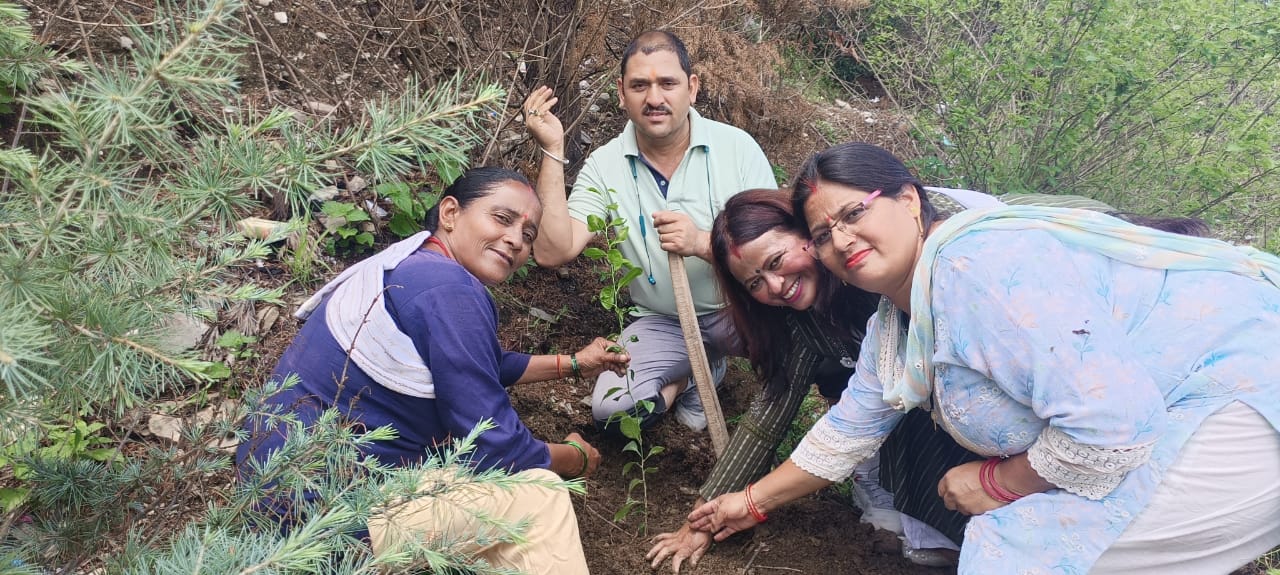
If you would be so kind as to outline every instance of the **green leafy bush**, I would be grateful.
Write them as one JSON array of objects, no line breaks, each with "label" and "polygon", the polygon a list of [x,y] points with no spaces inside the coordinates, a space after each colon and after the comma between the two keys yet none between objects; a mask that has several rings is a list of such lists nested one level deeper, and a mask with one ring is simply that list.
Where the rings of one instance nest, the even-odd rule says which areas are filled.
[{"label": "green leafy bush", "polygon": [[[1280,205],[1272,192],[1280,182],[1280,113],[1280,10],[1266,2],[1242,1],[1049,0],[998,2],[975,0],[909,0],[874,4],[868,11],[843,21],[851,36],[860,38],[861,55],[898,102],[914,111],[921,136],[935,157],[955,167],[957,184],[995,192],[1081,193],[1130,210],[1198,215],[1234,204],[1238,210],[1222,210],[1259,226],[1258,215],[1280,217]],[[933,172],[945,175],[949,171],[932,164]]]}]

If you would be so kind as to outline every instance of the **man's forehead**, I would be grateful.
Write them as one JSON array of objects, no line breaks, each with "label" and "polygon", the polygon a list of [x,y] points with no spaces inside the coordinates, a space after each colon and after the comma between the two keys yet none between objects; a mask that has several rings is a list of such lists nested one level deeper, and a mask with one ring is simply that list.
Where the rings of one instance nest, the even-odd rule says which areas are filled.
[{"label": "man's forehead", "polygon": [[685,75],[677,55],[673,50],[659,49],[649,53],[637,53],[628,60],[624,78],[629,79],[646,79],[653,75],[660,77],[684,77]]}]

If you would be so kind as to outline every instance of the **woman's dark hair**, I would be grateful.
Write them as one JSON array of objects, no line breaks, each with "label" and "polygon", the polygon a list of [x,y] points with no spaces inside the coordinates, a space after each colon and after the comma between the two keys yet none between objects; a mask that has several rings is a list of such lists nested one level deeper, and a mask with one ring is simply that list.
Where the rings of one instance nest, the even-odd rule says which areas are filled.
[{"label": "woman's dark hair", "polygon": [[[920,198],[922,223],[926,231],[938,217],[937,211],[928,200],[924,186],[896,156],[884,149],[870,144],[853,142],[833,146],[814,155],[803,165],[793,185],[794,192],[792,200],[794,213],[807,234],[808,226],[803,207],[820,181],[839,183],[868,192],[880,189],[883,196],[897,197],[908,183],[914,186]],[[1120,218],[1135,224],[1177,234],[1202,237],[1210,235],[1208,226],[1202,220],[1182,217],[1150,217],[1119,213]]]},{"label": "woman's dark hair", "polygon": [[1127,213],[1118,213],[1117,217],[1135,225],[1143,226],[1175,234],[1197,237],[1208,237],[1212,234],[1209,226],[1201,219],[1186,217],[1160,217],[1144,216]]},{"label": "woman's dark hair", "polygon": [[[807,237],[807,232],[792,212],[789,192],[784,190],[752,189],[737,194],[730,198],[715,219],[711,231],[712,261],[721,291],[727,303],[731,319],[746,348],[747,356],[757,374],[764,382],[765,399],[771,402],[782,395],[789,383],[784,365],[791,343],[785,320],[790,309],[760,303],[753,298],[729,270],[729,257],[741,246],[775,230]],[[820,265],[815,262],[819,278],[818,293],[842,302],[841,309],[858,307],[861,314],[848,325],[865,323],[879,298],[857,297],[862,290],[842,286]],[[829,295],[838,290],[852,292],[835,299]],[[869,298],[873,302],[868,309],[866,302]]]},{"label": "woman's dark hair", "polygon": [[804,205],[821,181],[837,183],[870,193],[878,189],[884,197],[897,198],[908,184],[913,185],[920,199],[922,224],[926,230],[937,217],[937,212],[928,199],[922,182],[893,154],[882,148],[866,143],[851,142],[833,146],[810,157],[801,168],[793,184],[793,211],[807,235],[809,227],[805,217]]},{"label": "woman's dark hair", "polygon": [[478,167],[467,170],[451,184],[445,190],[437,202],[427,213],[423,218],[422,225],[424,229],[433,233],[437,230],[439,223],[439,209],[440,201],[447,197],[454,197],[458,203],[460,208],[464,209],[471,203],[490,194],[495,188],[508,181],[515,181],[531,188],[530,182],[521,174],[510,169],[499,167]]}]

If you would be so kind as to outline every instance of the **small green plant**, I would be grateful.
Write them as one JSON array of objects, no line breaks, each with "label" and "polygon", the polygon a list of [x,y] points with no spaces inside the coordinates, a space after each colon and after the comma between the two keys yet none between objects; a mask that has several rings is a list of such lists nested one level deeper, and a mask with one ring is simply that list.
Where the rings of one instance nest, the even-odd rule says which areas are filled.
[{"label": "small green plant", "polygon": [[374,187],[374,191],[378,196],[387,198],[392,204],[391,215],[386,228],[398,237],[405,238],[422,231],[422,222],[428,211],[436,204],[439,195],[431,192],[429,186],[423,186],[420,190],[415,192],[413,186],[405,182],[398,181],[381,184]]},{"label": "small green plant", "polygon": [[117,454],[117,449],[110,447],[115,441],[99,434],[107,426],[100,422],[90,422],[77,418],[53,423],[41,423],[39,427],[44,431],[43,439],[33,430],[18,436],[14,442],[0,449],[0,469],[9,468],[13,478],[20,482],[17,486],[0,488],[0,510],[8,514],[25,503],[30,492],[27,482],[32,478],[32,464],[38,461],[72,462],[86,460],[105,462],[113,460]]},{"label": "small green plant", "polygon": [[279,255],[280,260],[288,270],[293,281],[304,286],[310,285],[327,272],[329,268],[321,258],[321,251],[325,239],[315,237],[307,228],[305,224],[297,225],[296,239],[286,248]]},{"label": "small green plant", "polygon": [[71,461],[85,459],[102,462],[112,459],[116,453],[115,449],[103,446],[112,444],[113,440],[98,433],[106,427],[105,423],[97,422],[90,423],[80,419],[56,424],[44,424],[48,445],[40,449],[40,456]]},{"label": "small green plant", "polygon": [[327,219],[326,228],[328,232],[328,236],[325,242],[326,250],[331,254],[358,254],[372,247],[374,243],[374,237],[372,233],[362,229],[358,224],[372,220],[366,211],[350,203],[327,201],[322,206],[321,210]]},{"label": "small green plant", "polygon": [[786,168],[780,164],[773,164],[771,165],[775,181],[782,185],[786,185],[790,181],[790,177],[787,172]]},{"label": "small green plant", "polygon": [[258,341],[257,337],[246,335],[234,329],[226,332],[216,341],[217,346],[228,350],[232,357],[236,359],[250,359],[258,356],[257,352],[253,349],[252,345]]},{"label": "small green plant", "polygon": [[511,283],[524,280],[536,266],[536,263],[531,257],[526,259],[524,263],[519,267],[515,271],[508,279],[507,282]]},{"label": "small green plant", "polygon": [[[604,285],[599,293],[599,300],[603,308],[614,313],[620,334],[632,307],[622,303],[622,289],[642,274],[642,270],[622,254],[620,247],[630,232],[623,219],[612,217],[608,220],[592,215],[587,219],[590,232],[601,235],[605,243],[605,248],[589,247],[584,252],[587,258],[603,263],[600,273]],[[645,517],[640,526],[641,535],[646,532],[648,511],[647,476],[658,469],[650,464],[650,459],[662,453],[666,448],[657,445],[647,446],[642,433],[641,422],[657,407],[651,400],[637,400],[632,411],[619,411],[609,417],[607,425],[617,425],[620,432],[628,441],[622,450],[636,459],[626,463],[622,469],[623,476],[635,475],[628,484],[625,503],[615,512],[614,521],[622,521],[639,507]],[[630,383],[635,373],[629,369],[627,375],[628,386],[611,388],[605,394],[606,400],[624,394],[631,397]],[[602,196],[608,201],[613,190],[601,191],[590,187],[591,192]],[[611,213],[615,213],[619,206],[611,201],[606,208]],[[624,350],[627,342],[619,342],[616,352]],[[641,496],[637,499],[634,492],[639,487]],[[631,343],[637,340],[632,336]]]},{"label": "small green plant", "polygon": [[796,417],[792,420],[785,434],[776,449],[776,455],[779,461],[783,461],[787,459],[813,425],[820,419],[827,409],[827,401],[819,394],[812,392],[803,398]]},{"label": "small green plant", "polygon": [[1266,575],[1280,575],[1280,548],[1276,548],[1265,554],[1254,561],[1254,566],[1261,570],[1265,570]]}]

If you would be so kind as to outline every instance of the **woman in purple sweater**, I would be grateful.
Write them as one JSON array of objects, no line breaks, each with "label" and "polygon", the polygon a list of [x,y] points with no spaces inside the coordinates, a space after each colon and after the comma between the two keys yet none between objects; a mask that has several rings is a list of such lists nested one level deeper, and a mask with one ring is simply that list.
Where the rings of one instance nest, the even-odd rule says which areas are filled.
[{"label": "woman in purple sweater", "polygon": [[[346,419],[368,429],[391,425],[398,437],[370,444],[363,453],[391,466],[413,465],[453,439],[466,436],[481,420],[490,419],[496,426],[478,437],[472,459],[476,470],[499,469],[538,478],[589,476],[599,464],[600,453],[574,432],[557,444],[535,438],[513,409],[505,387],[573,375],[590,378],[606,369],[622,371],[630,358],[608,350],[612,343],[601,337],[574,354],[534,356],[502,350],[497,337],[497,308],[486,287],[504,281],[529,258],[542,206],[524,176],[498,167],[470,170],[451,185],[424,220],[426,231],[393,245],[345,271],[304,304],[296,315],[308,320],[278,362],[272,379],[296,375],[298,383],[271,396],[267,407],[292,412],[304,424],[314,423],[325,410],[336,407]],[[526,545],[496,545],[475,549],[475,556],[531,573],[586,573],[572,507],[565,490],[532,485],[469,496],[468,505],[483,501],[488,513],[509,514],[516,520],[534,512],[536,526],[528,530]],[[445,531],[434,498],[423,498],[369,521],[375,553],[409,529]],[[284,431],[251,420],[251,439],[240,446],[236,458],[242,475],[253,474],[255,465],[284,443]],[[286,524],[292,514],[278,498],[269,503]],[[453,527],[464,531],[467,518],[455,518]]]}]

